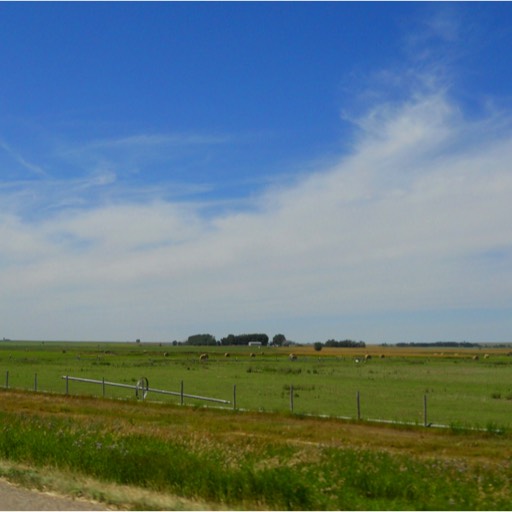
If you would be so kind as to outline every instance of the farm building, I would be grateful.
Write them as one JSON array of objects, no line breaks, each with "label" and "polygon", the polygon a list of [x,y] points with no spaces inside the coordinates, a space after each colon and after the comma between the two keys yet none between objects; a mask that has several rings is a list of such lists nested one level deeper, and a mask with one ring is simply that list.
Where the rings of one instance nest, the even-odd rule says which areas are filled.
[{"label": "farm building", "polygon": [[248,343],[248,346],[252,346],[261,347],[262,345],[262,343],[257,341],[252,341]]}]

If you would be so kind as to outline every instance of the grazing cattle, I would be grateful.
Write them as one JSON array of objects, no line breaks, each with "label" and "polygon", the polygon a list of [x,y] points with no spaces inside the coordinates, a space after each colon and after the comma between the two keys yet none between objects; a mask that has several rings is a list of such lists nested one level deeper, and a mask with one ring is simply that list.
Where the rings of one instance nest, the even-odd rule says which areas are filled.
[{"label": "grazing cattle", "polygon": [[250,353],[250,357],[252,358],[256,357],[256,354],[254,353]]},{"label": "grazing cattle", "polygon": [[202,354],[201,354],[199,358],[201,362],[202,361],[207,361],[209,357],[208,354],[204,353]]},{"label": "grazing cattle", "polygon": [[478,361],[479,360],[479,356],[478,355],[475,355],[471,358],[474,360]]},{"label": "grazing cattle", "polygon": [[225,353],[224,356],[225,357],[227,358],[231,356],[230,355],[229,353]]},{"label": "grazing cattle", "polygon": [[372,357],[370,354],[366,354],[364,358],[366,362],[367,361],[372,359]]},{"label": "grazing cattle", "polygon": [[489,354],[485,354],[484,357],[484,359],[488,359],[489,358]]},{"label": "grazing cattle", "polygon": [[293,353],[292,352],[289,356],[289,359],[292,361],[297,360],[297,355]]}]

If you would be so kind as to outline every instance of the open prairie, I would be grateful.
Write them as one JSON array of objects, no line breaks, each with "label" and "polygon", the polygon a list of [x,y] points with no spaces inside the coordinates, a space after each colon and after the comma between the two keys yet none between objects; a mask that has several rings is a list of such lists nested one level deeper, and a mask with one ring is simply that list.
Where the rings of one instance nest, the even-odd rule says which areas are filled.
[{"label": "open prairie", "polygon": [[[23,485],[95,500],[115,509],[151,509],[412,510],[510,510],[512,506],[512,437],[509,429],[512,386],[508,351],[443,351],[370,347],[364,350],[325,349],[318,353],[307,347],[293,347],[297,360],[289,360],[290,349],[252,349],[217,347],[197,349],[154,344],[40,343],[1,343],[0,366],[6,380],[0,388],[0,475]],[[186,393],[230,400],[226,405],[187,398],[181,407],[181,395],[162,395],[149,391],[145,400],[136,399],[133,387],[121,388],[69,381],[67,397],[65,375],[108,381],[134,386],[143,375],[153,388],[179,391],[183,380]],[[447,428],[423,427],[423,398],[427,396],[430,421],[446,423]],[[361,419],[357,421],[356,392],[361,395]],[[375,423],[367,419],[396,420],[410,424]],[[233,410],[233,386],[237,388],[237,408]],[[294,411],[290,413],[290,395],[293,394]],[[208,360],[200,360],[200,353],[208,353]]]},{"label": "open prairie", "polygon": [[[135,398],[134,389],[71,381],[67,385],[63,376],[111,382],[134,387],[142,376],[147,379],[150,388],[180,393],[183,385],[184,394],[216,398],[231,402],[227,404],[210,403],[185,397],[184,404],[220,406],[252,411],[285,412],[293,409],[293,413],[364,419],[370,419],[451,426],[510,428],[512,424],[512,358],[510,349],[443,349],[370,346],[363,349],[328,348],[316,353],[311,346],[283,348],[173,346],[169,344],[12,342],[2,342],[0,346],[0,387],[60,393],[116,398]],[[149,391],[146,400],[181,403],[181,396],[154,393]],[[208,360],[199,360],[202,353],[208,354]],[[294,361],[288,357],[292,351],[297,357]]]}]

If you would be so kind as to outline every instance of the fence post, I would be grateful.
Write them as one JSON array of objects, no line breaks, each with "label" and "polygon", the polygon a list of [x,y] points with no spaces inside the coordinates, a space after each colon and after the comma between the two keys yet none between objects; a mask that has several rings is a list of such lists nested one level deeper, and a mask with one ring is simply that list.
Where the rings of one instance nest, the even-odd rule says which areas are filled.
[{"label": "fence post", "polygon": [[293,396],[294,392],[293,385],[290,385],[290,410],[293,414],[294,408],[294,398]]},{"label": "fence post", "polygon": [[236,410],[236,383],[233,387],[233,410]]},{"label": "fence post", "polygon": [[180,405],[184,405],[184,383],[182,379],[181,383],[180,396]]},{"label": "fence post", "polygon": [[424,426],[426,427],[428,426],[427,413],[427,396],[425,393],[424,397],[424,401],[423,399],[424,405]]},{"label": "fence post", "polygon": [[38,382],[37,372],[36,374],[35,372],[34,383],[34,391],[37,392]]},{"label": "fence post", "polygon": [[5,385],[6,389],[9,389],[9,372],[7,369],[6,374],[6,383]]},{"label": "fence post", "polygon": [[66,386],[66,397],[69,393],[69,382],[68,375],[66,375],[66,380],[65,378]]},{"label": "fence post", "polygon": [[105,379],[103,376],[102,381],[102,394],[103,398],[105,398],[106,390],[105,383]]},{"label": "fence post", "polygon": [[360,393],[358,390],[356,395],[357,413],[357,420],[359,421],[361,418],[360,399]]}]

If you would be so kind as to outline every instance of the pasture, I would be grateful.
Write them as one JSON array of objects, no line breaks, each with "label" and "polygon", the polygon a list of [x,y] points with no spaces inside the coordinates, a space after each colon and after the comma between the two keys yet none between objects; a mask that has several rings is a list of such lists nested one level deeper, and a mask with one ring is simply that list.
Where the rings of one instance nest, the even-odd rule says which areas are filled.
[{"label": "pasture", "polygon": [[[474,352],[449,351],[442,354],[428,350],[370,347],[366,350],[333,349],[314,352],[311,347],[292,348],[298,359],[289,360],[290,349],[196,348],[155,344],[0,342],[0,476],[30,486],[101,501],[113,508],[142,510],[210,509],[319,510],[509,510],[512,506],[512,455],[510,427],[511,361],[506,350],[488,351],[490,357],[474,359]],[[237,390],[237,411],[229,404],[221,407],[190,399],[181,407],[179,396],[148,394],[146,400],[136,399],[133,389],[108,387],[103,398],[102,386],[69,381],[69,396],[65,395],[64,375],[111,381],[133,385],[143,376],[155,388],[178,391],[183,380],[186,393],[232,399],[234,384]],[[449,425],[444,429],[423,427],[423,397],[427,395],[431,420]],[[408,421],[412,426],[368,422],[368,418]],[[356,392],[361,396],[361,421],[356,421]],[[294,413],[290,414],[290,388],[294,389]],[[208,353],[208,360],[200,360],[201,353]]]},{"label": "pasture", "polygon": [[[512,424],[512,358],[508,349],[456,349],[449,350],[369,346],[364,349],[331,348],[316,352],[310,346],[287,348],[220,347],[197,347],[144,343],[0,342],[0,387],[65,394],[66,386],[63,376],[102,380],[134,386],[142,376],[147,378],[150,388],[179,392],[183,385],[184,393],[227,400],[241,410],[267,412],[290,412],[292,404],[294,414],[403,422],[423,425],[426,413],[428,423],[436,425],[482,428],[510,428]],[[135,399],[134,390],[77,382],[68,382],[69,394],[116,398]],[[146,400],[180,404],[180,397],[149,393]],[[186,398],[185,405],[218,405]],[[294,362],[288,357],[291,351],[298,356]],[[208,360],[199,360],[202,353],[208,353]]]}]

